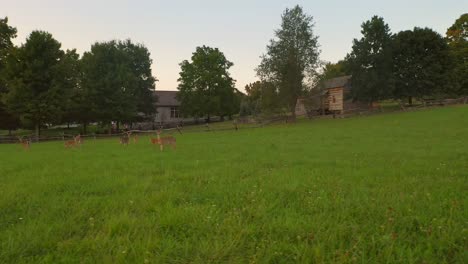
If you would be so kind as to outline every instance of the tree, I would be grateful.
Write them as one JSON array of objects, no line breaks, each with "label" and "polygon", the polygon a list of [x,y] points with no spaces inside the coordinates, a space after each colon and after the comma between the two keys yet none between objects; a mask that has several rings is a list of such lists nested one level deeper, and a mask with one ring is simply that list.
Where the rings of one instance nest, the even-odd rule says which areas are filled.
[{"label": "tree", "polygon": [[323,83],[325,81],[334,78],[343,76],[348,75],[350,74],[345,61],[341,60],[336,63],[327,62],[322,66],[321,71],[318,75],[316,79],[315,92],[322,89]]},{"label": "tree", "polygon": [[437,93],[446,93],[450,79],[449,76],[452,61],[449,55],[448,45],[442,36],[431,29],[427,28],[416,28],[412,30],[403,31],[398,33],[394,38],[393,43],[393,56],[395,85],[394,96],[397,98],[407,98],[410,105],[413,97],[422,98],[425,96],[431,96]]},{"label": "tree", "polygon": [[[91,51],[84,54],[82,60],[83,75],[81,83],[82,87],[79,93],[83,101],[86,105],[84,110],[92,115],[95,119],[105,123],[109,123],[113,121],[117,121],[117,127],[120,122],[126,121],[129,122],[136,120],[142,114],[150,114],[155,112],[154,104],[155,100],[153,93],[156,79],[151,74],[151,63],[150,54],[145,46],[138,44],[133,44],[130,40],[122,41],[113,41],[98,43],[91,46]],[[87,116],[83,116],[83,122],[88,123]]]},{"label": "tree", "polygon": [[246,85],[245,89],[247,93],[247,97],[250,103],[252,111],[256,114],[262,112],[267,114],[270,113],[278,112],[281,106],[280,99],[277,87],[273,83],[265,81],[256,81],[256,82]]},{"label": "tree", "polygon": [[7,92],[6,72],[5,71],[7,58],[14,52],[15,47],[12,42],[12,39],[16,38],[16,34],[17,32],[16,28],[12,27],[8,25],[8,19],[6,16],[4,19],[0,19],[0,129],[8,129],[11,134],[11,130],[17,128],[19,125],[19,118],[13,114],[7,111],[6,105],[3,104],[2,98]]},{"label": "tree", "polygon": [[191,58],[191,62],[185,60],[180,64],[181,68],[177,96],[181,103],[181,112],[186,115],[197,117],[206,116],[209,123],[211,115],[216,115],[222,116],[235,114],[238,108],[237,103],[235,98],[234,87],[235,80],[230,75],[229,70],[234,64],[227,60],[224,54],[218,49],[205,46],[197,47]]},{"label": "tree", "polygon": [[313,17],[305,14],[300,6],[296,6],[291,9],[286,9],[282,15],[282,19],[281,28],[275,32],[276,39],[272,39],[267,47],[267,53],[262,56],[262,61],[257,70],[257,75],[264,81],[270,82],[279,88],[279,93],[282,105],[286,107],[291,113],[294,120],[295,118],[295,109],[298,97],[302,95],[306,89],[305,81],[316,77],[316,70],[319,64],[319,58],[318,37],[314,35],[313,28]]},{"label": "tree", "polygon": [[369,103],[390,97],[393,90],[393,83],[391,42],[392,38],[389,27],[381,17],[374,16],[372,19],[363,23],[361,32],[363,36],[360,40],[354,39],[351,53],[346,58],[350,73],[352,74],[352,86],[351,95],[354,99]]},{"label": "tree", "polygon": [[448,44],[450,48],[450,52],[455,64],[453,74],[456,81],[454,92],[459,95],[468,95],[468,12],[459,17],[455,22],[447,31],[446,36]]},{"label": "tree", "polygon": [[8,86],[8,91],[4,100],[8,110],[32,122],[35,128],[37,138],[39,135],[41,125],[48,122],[57,122],[60,118],[68,92],[62,90],[63,79],[66,78],[60,69],[64,53],[60,48],[61,44],[53,38],[51,34],[43,31],[33,31],[29,36],[26,41],[13,56],[9,56],[6,70]]},{"label": "tree", "polygon": [[62,121],[69,123],[73,122],[77,122],[81,121],[81,115],[86,113],[81,111],[81,105],[87,104],[87,102],[81,100],[81,89],[80,85],[81,79],[81,63],[79,55],[74,48],[73,50],[67,50],[62,61],[61,67],[59,69],[66,78],[62,79],[61,85],[63,86],[63,90],[67,92],[66,98],[67,100],[65,104],[64,113],[62,119]]}]

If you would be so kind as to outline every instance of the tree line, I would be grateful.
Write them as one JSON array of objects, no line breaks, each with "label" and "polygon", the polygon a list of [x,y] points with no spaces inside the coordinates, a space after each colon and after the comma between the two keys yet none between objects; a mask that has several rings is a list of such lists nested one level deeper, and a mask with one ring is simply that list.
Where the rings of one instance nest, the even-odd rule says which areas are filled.
[{"label": "tree line", "polygon": [[352,49],[345,58],[336,63],[326,63],[318,59],[319,51],[317,39],[313,32],[313,18],[305,13],[298,5],[292,9],[286,9],[282,16],[281,28],[275,31],[276,38],[271,40],[257,70],[260,80],[244,87],[248,96],[241,103],[240,115],[289,113],[295,118],[294,111],[298,97],[309,97],[321,92],[325,80],[351,74],[351,100],[370,103],[388,99],[405,100],[412,105],[413,99],[440,98],[468,95],[468,14],[462,14],[448,30],[445,37],[429,28],[417,28],[406,30],[393,34],[382,17],[375,16],[361,25],[362,38],[353,40]]},{"label": "tree line", "polygon": [[13,45],[12,41],[16,36],[17,30],[8,24],[8,18],[0,19],[0,119],[1,129],[15,129],[19,127],[34,128],[38,137],[43,124],[62,124],[66,122],[72,122],[81,123],[86,134],[86,125],[92,122],[100,122],[104,124],[108,124],[113,121],[120,122],[134,122],[146,118],[155,112],[154,103],[156,99],[153,94],[156,79],[152,75],[150,53],[144,45],[133,43],[129,40],[119,41],[97,42],[93,44],[90,51],[84,53],[82,57],[74,50],[63,50],[60,43],[50,33],[43,31],[32,31],[23,45],[17,46]]},{"label": "tree line", "polygon": [[[150,53],[144,45],[134,43],[130,40],[116,40],[93,43],[90,51],[86,52],[80,57],[76,50],[63,50],[60,43],[50,33],[43,31],[33,31],[21,46],[15,46],[12,41],[16,36],[18,30],[8,24],[8,18],[0,19],[0,129],[12,130],[19,127],[34,128],[38,137],[43,124],[80,123],[85,134],[88,123],[95,122],[108,126],[114,121],[118,130],[121,123],[154,121],[157,98],[154,92],[157,79],[152,76]],[[233,65],[219,49],[203,46],[196,49],[190,61],[186,60],[180,64],[181,69],[177,97],[181,102],[181,111],[184,116],[197,117],[205,117],[210,121],[210,116],[231,117],[239,112],[239,106],[243,94],[235,88],[235,80],[230,76],[229,69]]]},{"label": "tree line", "polygon": [[[219,49],[205,46],[197,47],[191,58],[180,63],[181,67],[177,97],[181,104],[182,116],[205,117],[209,123],[211,116],[230,117],[236,114],[243,116],[255,114],[290,114],[294,119],[297,98],[307,97],[321,89],[325,80],[344,75],[352,75],[351,99],[370,103],[386,99],[407,100],[410,105],[414,98],[460,96],[468,96],[468,14],[464,14],[448,29],[445,38],[430,28],[416,28],[393,34],[382,17],[375,16],[361,25],[361,38],[353,40],[352,49],[344,59],[336,63],[324,63],[319,59],[320,53],[318,38],[314,32],[314,19],[299,6],[284,10],[280,28],[275,31],[275,38],[271,39],[256,71],[259,81],[249,84],[245,88],[246,96],[235,88],[235,81],[228,71],[233,65]],[[8,24],[8,18],[0,19],[0,129],[14,129],[20,127],[34,128],[38,136],[43,124],[81,123],[86,134],[86,125],[92,122],[98,122],[102,124],[139,122],[155,118],[157,99],[154,94],[156,78],[152,74],[150,53],[144,45],[134,43],[130,40],[115,40],[95,43],[80,57],[76,50],[63,50],[60,43],[50,33],[43,31],[33,31],[22,45],[16,47],[12,41],[16,36],[17,30]]]}]

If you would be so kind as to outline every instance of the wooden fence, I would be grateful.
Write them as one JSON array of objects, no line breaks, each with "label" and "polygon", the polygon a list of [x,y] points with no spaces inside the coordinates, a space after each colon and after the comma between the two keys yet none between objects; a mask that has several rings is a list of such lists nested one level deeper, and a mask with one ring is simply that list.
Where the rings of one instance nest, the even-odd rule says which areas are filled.
[{"label": "wooden fence", "polygon": [[[231,124],[223,126],[216,125],[216,123],[210,124],[190,126],[178,126],[170,128],[161,128],[160,130],[164,133],[177,133],[182,134],[186,133],[223,131],[260,128],[269,125],[277,123],[290,123],[295,122],[286,115],[279,115],[266,118],[249,118],[247,122],[242,122],[242,120],[234,120]],[[410,111],[432,107],[436,107],[468,103],[468,97],[461,97],[463,98],[451,99],[446,99],[438,101],[425,102],[423,104],[411,107],[406,107],[400,104],[400,109],[391,111],[382,111],[382,109],[371,110],[367,109],[355,109],[342,115],[321,115],[317,116],[303,115],[299,115],[296,117],[306,117],[310,119],[335,118],[335,117],[344,118],[363,115],[370,115],[384,112],[405,111]],[[89,140],[94,140],[114,138],[118,138],[128,132],[130,132],[135,135],[156,135],[157,130],[131,130],[125,132],[114,134],[99,134],[81,135],[81,138],[86,141]],[[30,139],[32,143],[46,142],[51,141],[60,141],[71,140],[75,135],[65,134],[54,136],[41,136],[37,138],[35,135],[29,134],[31,135],[23,135],[20,137]],[[0,144],[6,144],[19,143],[19,140],[17,136],[0,136]]]}]

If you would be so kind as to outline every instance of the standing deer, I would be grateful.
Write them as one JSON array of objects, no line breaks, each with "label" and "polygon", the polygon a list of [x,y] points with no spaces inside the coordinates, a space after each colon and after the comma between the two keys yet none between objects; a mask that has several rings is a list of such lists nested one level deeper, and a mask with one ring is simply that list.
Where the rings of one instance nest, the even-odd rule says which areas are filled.
[{"label": "standing deer", "polygon": [[129,132],[125,132],[122,136],[121,134],[120,140],[120,144],[127,146],[129,143],[130,138],[130,134]]},{"label": "standing deer", "polygon": [[74,136],[74,140],[75,140],[77,144],[81,146],[82,144],[82,139],[80,134],[78,134],[75,138]]},{"label": "standing deer", "polygon": [[133,137],[133,142],[136,144],[138,141],[138,134],[135,134]]},{"label": "standing deer", "polygon": [[157,138],[151,138],[151,143],[154,145],[159,144],[160,148],[160,151],[163,151],[164,147],[164,145],[171,145],[174,150],[176,147],[176,138],[172,137],[174,136],[170,136],[162,137],[160,136],[161,132],[159,129],[157,132]]},{"label": "standing deer", "polygon": [[24,150],[28,150],[30,149],[30,145],[31,143],[29,139],[27,138],[23,139],[22,137],[18,137],[19,142],[23,148]]}]

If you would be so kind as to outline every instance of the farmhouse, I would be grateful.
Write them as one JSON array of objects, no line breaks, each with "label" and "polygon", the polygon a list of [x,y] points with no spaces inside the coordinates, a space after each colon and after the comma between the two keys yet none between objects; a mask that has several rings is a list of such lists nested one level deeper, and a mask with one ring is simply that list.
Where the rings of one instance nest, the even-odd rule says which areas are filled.
[{"label": "farmhouse", "polygon": [[154,93],[157,98],[156,108],[157,112],[154,121],[158,124],[171,124],[178,123],[186,121],[192,121],[194,118],[183,118],[179,111],[180,106],[180,102],[176,98],[177,91],[165,91],[159,90],[161,91],[155,91]]}]

